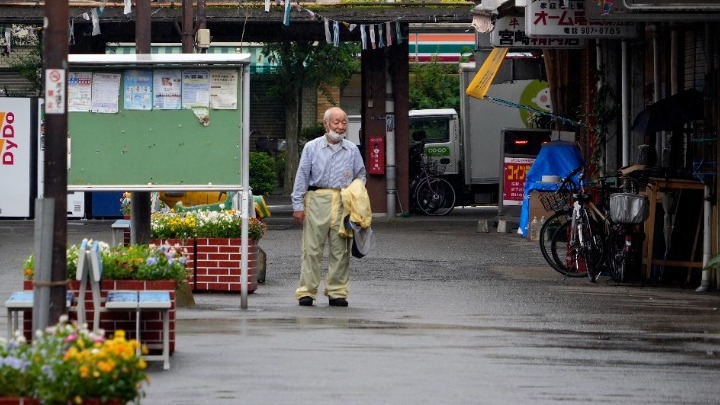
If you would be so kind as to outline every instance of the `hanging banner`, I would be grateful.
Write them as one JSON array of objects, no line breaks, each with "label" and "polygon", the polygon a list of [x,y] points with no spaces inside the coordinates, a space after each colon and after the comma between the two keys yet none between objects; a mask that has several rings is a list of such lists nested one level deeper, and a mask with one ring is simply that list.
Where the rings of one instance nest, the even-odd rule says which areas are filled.
[{"label": "hanging banner", "polygon": [[469,96],[480,99],[484,98],[506,55],[509,49],[510,48],[493,48],[493,49],[471,82],[466,90],[466,94]]},{"label": "hanging banner", "polygon": [[525,29],[528,36],[553,37],[568,37],[609,38],[633,38],[638,36],[638,29],[636,24],[632,22],[604,21],[591,20],[587,19],[584,0],[543,0],[530,2],[525,9]]}]

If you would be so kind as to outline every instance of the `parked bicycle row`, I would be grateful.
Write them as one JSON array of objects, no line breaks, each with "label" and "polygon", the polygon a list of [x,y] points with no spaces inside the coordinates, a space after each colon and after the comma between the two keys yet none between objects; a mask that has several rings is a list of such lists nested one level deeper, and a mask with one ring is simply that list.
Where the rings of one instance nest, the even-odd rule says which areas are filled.
[{"label": "parked bicycle row", "polygon": [[548,264],[559,273],[569,277],[587,277],[594,283],[602,272],[607,271],[614,281],[623,282],[639,267],[642,242],[644,238],[643,223],[648,218],[649,204],[648,198],[640,193],[640,188],[646,184],[642,179],[619,175],[601,179],[593,191],[587,186],[585,168],[582,164],[562,179],[556,191],[542,193],[540,199],[545,209],[554,212],[541,226],[538,237],[541,251]]}]

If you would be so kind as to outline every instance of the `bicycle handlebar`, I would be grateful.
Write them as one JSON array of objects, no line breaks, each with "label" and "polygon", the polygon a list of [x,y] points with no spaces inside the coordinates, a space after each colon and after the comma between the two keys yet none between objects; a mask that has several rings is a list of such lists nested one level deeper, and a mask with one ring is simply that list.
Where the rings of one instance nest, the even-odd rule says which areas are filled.
[{"label": "bicycle handlebar", "polygon": [[580,184],[584,176],[584,164],[581,164],[570,172],[568,175],[563,178],[561,184],[558,188],[555,193],[558,194],[565,190],[569,188],[569,185],[572,185],[573,190],[579,187],[572,179],[578,172],[582,172],[579,178]]}]

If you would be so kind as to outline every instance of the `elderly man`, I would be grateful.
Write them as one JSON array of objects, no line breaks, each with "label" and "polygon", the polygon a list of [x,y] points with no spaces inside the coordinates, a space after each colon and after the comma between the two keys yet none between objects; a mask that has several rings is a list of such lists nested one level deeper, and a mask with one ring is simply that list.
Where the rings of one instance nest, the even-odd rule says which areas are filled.
[{"label": "elderly man", "polygon": [[316,297],[321,276],[321,267],[325,244],[329,243],[328,269],[324,293],[329,299],[329,305],[344,307],[348,305],[349,263],[352,239],[341,236],[339,231],[342,220],[343,206],[340,195],[340,190],[349,186],[354,179],[366,180],[366,170],[359,150],[355,144],[345,139],[347,127],[347,115],[341,108],[333,107],[325,111],[323,123],[326,131],[324,135],[308,142],[303,149],[291,197],[295,221],[303,226],[300,285],[295,294],[300,306],[311,306]]}]

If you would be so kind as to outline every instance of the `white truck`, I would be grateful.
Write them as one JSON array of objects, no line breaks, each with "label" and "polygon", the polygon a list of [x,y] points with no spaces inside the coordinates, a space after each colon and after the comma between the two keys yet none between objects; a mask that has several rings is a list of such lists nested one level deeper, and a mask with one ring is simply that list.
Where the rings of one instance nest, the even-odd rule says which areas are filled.
[{"label": "white truck", "polygon": [[[502,189],[501,174],[506,170],[507,156],[537,155],[541,143],[550,140],[550,130],[532,130],[534,119],[540,115],[518,106],[527,106],[539,111],[551,111],[548,82],[536,80],[516,80],[511,82],[491,85],[487,95],[498,101],[480,100],[465,95],[465,90],[475,75],[475,63],[463,63],[460,70],[461,110],[459,114],[453,109],[435,109],[413,110],[409,111],[410,141],[411,147],[424,136],[425,154],[433,159],[443,159],[446,163],[443,176],[455,186],[457,196],[456,205],[490,204],[502,203],[498,191]],[[503,183],[506,189],[511,185],[503,175]],[[513,133],[503,143],[503,133]],[[520,195],[517,199],[519,205],[521,201]]]}]

